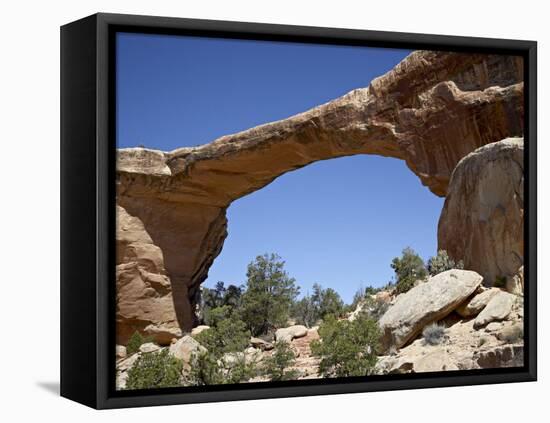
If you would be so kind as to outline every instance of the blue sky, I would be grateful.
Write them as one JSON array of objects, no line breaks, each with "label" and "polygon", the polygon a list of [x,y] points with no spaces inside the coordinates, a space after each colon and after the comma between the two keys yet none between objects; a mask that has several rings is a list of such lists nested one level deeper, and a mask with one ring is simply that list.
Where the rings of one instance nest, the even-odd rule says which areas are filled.
[{"label": "blue sky", "polygon": [[[204,144],[224,135],[290,116],[340,96],[353,89],[367,86],[372,79],[387,72],[410,52],[403,50],[314,45],[142,34],[119,34],[117,41],[117,142],[119,148],[141,145],[167,151],[178,147]],[[425,258],[435,254],[437,224],[443,201],[429,192],[402,161],[374,156],[354,156],[319,162],[282,176],[265,188],[234,202],[228,210],[229,234],[221,253],[210,270],[206,286],[212,286],[218,279],[230,283],[244,283],[247,264],[258,254],[276,251],[286,262],[286,268],[306,293],[315,282],[334,288],[349,302],[359,286],[383,285],[392,278],[391,260],[406,246],[411,246]]]}]

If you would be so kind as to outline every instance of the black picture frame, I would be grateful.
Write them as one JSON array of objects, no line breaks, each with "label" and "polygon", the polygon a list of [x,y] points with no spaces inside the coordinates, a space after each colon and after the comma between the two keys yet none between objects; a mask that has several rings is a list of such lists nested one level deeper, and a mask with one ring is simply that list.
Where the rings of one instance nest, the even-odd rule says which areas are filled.
[{"label": "black picture frame", "polygon": [[[535,381],[537,377],[537,202],[536,176],[537,46],[535,41],[525,41],[295,26],[98,13],[61,27],[61,395],[97,409],[315,395],[515,382]],[[363,378],[329,379],[188,388],[171,388],[154,391],[114,391],[114,334],[114,244],[115,124],[114,113],[115,103],[114,34],[118,31],[165,34],[200,35],[214,37],[379,47],[486,52],[524,56],[525,100],[525,202],[526,206],[525,225],[525,356],[523,368],[493,369],[368,377],[368,382]]]}]

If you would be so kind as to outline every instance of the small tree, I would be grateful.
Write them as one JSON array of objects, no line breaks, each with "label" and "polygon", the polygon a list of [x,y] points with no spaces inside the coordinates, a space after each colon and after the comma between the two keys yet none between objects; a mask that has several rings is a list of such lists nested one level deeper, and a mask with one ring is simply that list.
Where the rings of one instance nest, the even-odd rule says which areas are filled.
[{"label": "small tree", "polygon": [[[243,323],[234,312],[231,316],[223,319],[216,319],[214,325],[209,329],[198,334],[194,337],[208,351],[197,352],[192,355],[191,362],[184,376],[185,384],[197,386],[245,382],[256,374],[256,366],[254,362],[248,363],[243,351],[249,344],[250,334],[244,322]],[[226,310],[226,305],[213,310],[215,315],[215,310]]]},{"label": "small tree", "polygon": [[339,316],[343,313],[344,304],[338,293],[331,288],[324,289],[318,284],[313,284],[313,290],[312,301],[317,311],[318,315],[321,319],[330,314],[335,316]]},{"label": "small tree", "polygon": [[128,356],[129,355],[131,355],[139,351],[140,346],[145,343],[153,341],[151,337],[145,337],[140,333],[137,331],[135,331],[130,338],[126,346]]},{"label": "small tree", "polygon": [[183,362],[169,354],[167,348],[162,351],[142,354],[128,372],[128,376],[126,389],[152,389],[157,388],[172,387],[181,385],[181,374],[183,366]]},{"label": "small tree", "polygon": [[238,319],[237,315],[231,315],[233,316],[217,321],[213,327],[196,335],[195,339],[208,350],[210,354],[217,358],[219,358],[226,353],[243,351],[248,345],[250,338],[250,333],[247,329],[245,323]]},{"label": "small tree", "polygon": [[208,325],[213,325],[209,322],[211,310],[218,309],[224,307],[229,314],[240,306],[242,294],[242,288],[235,285],[229,285],[226,289],[224,282],[219,281],[214,288],[203,288],[201,293],[200,310],[200,317],[203,322]]},{"label": "small tree", "polygon": [[345,320],[339,321],[333,316],[328,316],[319,329],[320,340],[311,342],[312,353],[321,359],[319,366],[319,374],[325,377],[338,377],[361,376],[371,374],[377,361],[376,352],[380,336],[380,332],[377,322],[365,313],[360,313],[358,317],[352,322]]},{"label": "small tree", "polygon": [[437,255],[432,257],[428,260],[427,267],[429,274],[433,276],[448,270],[455,269],[463,269],[464,265],[462,259],[456,262],[451,258],[447,254],[446,250],[438,250]]},{"label": "small tree", "polygon": [[184,374],[183,379],[185,385],[198,386],[224,384],[224,377],[222,369],[218,362],[218,358],[207,351],[205,352],[199,352],[193,353],[190,361],[190,365]]},{"label": "small tree", "polygon": [[402,251],[402,256],[394,258],[391,265],[392,269],[394,269],[396,278],[396,292],[399,294],[406,292],[412,288],[417,280],[421,280],[427,276],[426,268],[422,259],[412,248],[408,247]]},{"label": "small tree", "polygon": [[245,382],[258,374],[256,363],[252,362],[247,362],[246,356],[241,352],[232,354],[219,356],[208,351],[202,352],[197,352],[192,355],[190,366],[184,374],[183,378],[185,385],[199,386],[208,385],[232,384]]},{"label": "small tree", "polygon": [[292,315],[298,324],[302,324],[311,327],[319,320],[330,314],[336,316],[340,316],[345,312],[344,303],[338,293],[331,288],[324,289],[317,283],[313,285],[313,293],[311,296],[307,295],[299,301],[294,304],[292,311]]},{"label": "small tree", "polygon": [[242,304],[240,308],[240,315],[254,336],[267,333],[272,329],[286,325],[290,312],[291,305],[299,292],[299,288],[295,284],[295,279],[291,278],[284,269],[284,263],[278,255],[274,254],[255,257],[255,261],[248,264],[247,279],[247,288],[242,297]]},{"label": "small tree", "polygon": [[217,326],[219,322],[229,318],[231,315],[232,311],[231,307],[225,305],[220,307],[210,308],[205,309],[203,313],[203,321],[206,325],[211,326]]},{"label": "small tree", "polygon": [[304,326],[311,327],[316,323],[318,319],[318,314],[316,310],[314,305],[311,300],[311,296],[309,295],[294,303],[291,314],[295,319],[297,324],[306,325]]},{"label": "small tree", "polygon": [[263,373],[272,381],[279,381],[296,379],[299,373],[295,370],[286,370],[295,364],[295,355],[288,342],[282,341],[276,341],[272,355],[264,360]]}]

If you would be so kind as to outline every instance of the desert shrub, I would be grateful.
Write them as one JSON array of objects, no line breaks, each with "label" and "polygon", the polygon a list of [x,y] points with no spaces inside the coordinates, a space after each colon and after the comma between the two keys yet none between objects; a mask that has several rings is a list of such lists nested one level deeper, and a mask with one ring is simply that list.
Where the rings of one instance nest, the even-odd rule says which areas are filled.
[{"label": "desert shrub", "polygon": [[274,328],[285,326],[290,315],[291,307],[300,290],[295,284],[295,279],[291,278],[284,269],[284,262],[277,254],[258,256],[248,265],[246,290],[242,296],[242,303],[239,309],[239,315],[254,336],[265,334]]},{"label": "desert shrub", "polygon": [[193,353],[189,368],[185,371],[183,379],[185,385],[198,386],[228,384],[240,383],[245,382],[258,374],[256,363],[252,362],[248,363],[243,353],[239,353],[231,355],[231,359],[226,355],[219,356],[208,351]]},{"label": "desert shrub", "polygon": [[139,351],[140,346],[145,343],[153,341],[151,337],[145,337],[140,333],[137,331],[135,331],[130,338],[126,346],[128,356],[129,355],[131,355]]},{"label": "desert shrub", "polygon": [[198,386],[223,384],[224,380],[224,377],[222,369],[218,362],[218,358],[207,351],[205,352],[197,352],[192,355],[189,366],[184,373],[183,379],[185,385]]},{"label": "desert shrub", "polygon": [[397,294],[405,293],[412,288],[417,280],[424,279],[427,275],[426,268],[422,259],[412,248],[408,247],[402,251],[402,256],[394,258],[391,265],[395,272],[396,282],[396,290]]},{"label": "desert shrub", "polygon": [[263,373],[272,381],[292,380],[298,378],[298,372],[295,370],[286,370],[295,364],[295,355],[290,346],[289,343],[283,341],[279,341],[275,343],[272,355],[264,360],[263,365]]},{"label": "desert shrub", "polygon": [[169,354],[167,349],[158,352],[154,352],[141,355],[133,366],[128,371],[128,376],[126,389],[147,389],[179,386],[181,383],[181,374],[183,366],[183,362]]},{"label": "desert shrub", "polygon": [[238,353],[230,361],[223,357],[221,360],[222,371],[224,375],[224,383],[232,384],[245,382],[257,375],[260,372],[255,361],[248,361],[244,353]]},{"label": "desert shrub", "polygon": [[195,339],[208,350],[211,355],[218,358],[226,353],[242,351],[247,347],[250,339],[250,333],[243,321],[239,320],[237,316],[235,314],[224,319],[216,321],[216,324],[208,330],[202,332],[195,336]]},{"label": "desert shrub", "polygon": [[228,318],[232,314],[232,310],[230,306],[225,305],[219,307],[211,308],[207,308],[203,310],[203,323],[209,326],[213,327],[218,325],[218,323]]},{"label": "desert shrub", "polygon": [[446,250],[438,250],[437,255],[430,258],[427,264],[428,273],[432,276],[436,275],[445,271],[453,269],[463,269],[464,265],[462,260],[456,261],[449,257]]},{"label": "desert shrub", "polygon": [[354,321],[343,320],[339,321],[332,315],[327,316],[319,329],[320,340],[311,342],[312,351],[315,356],[320,357],[319,374],[325,377],[337,377],[360,376],[368,375],[372,372],[377,361],[375,352],[378,346],[380,332],[377,322],[365,313],[361,313]]},{"label": "desert shrub", "polygon": [[436,323],[432,323],[424,328],[422,333],[425,344],[432,345],[437,345],[441,343],[444,339],[445,333],[445,327]]}]

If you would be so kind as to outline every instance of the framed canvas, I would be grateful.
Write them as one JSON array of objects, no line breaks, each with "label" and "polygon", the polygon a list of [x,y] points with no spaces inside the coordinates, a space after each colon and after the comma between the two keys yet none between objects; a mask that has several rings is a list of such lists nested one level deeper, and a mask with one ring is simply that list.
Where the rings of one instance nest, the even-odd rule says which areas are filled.
[{"label": "framed canvas", "polygon": [[61,395],[95,408],[110,408],[530,381],[536,380],[536,271],[536,42],[109,14],[96,14],[61,27]]}]

